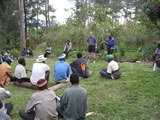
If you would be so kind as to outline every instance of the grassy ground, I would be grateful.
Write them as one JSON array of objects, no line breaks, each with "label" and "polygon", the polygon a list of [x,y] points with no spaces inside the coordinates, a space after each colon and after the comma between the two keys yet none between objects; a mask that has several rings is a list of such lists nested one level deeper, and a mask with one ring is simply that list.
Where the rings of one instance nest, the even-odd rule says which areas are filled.
[{"label": "grassy ground", "polygon": [[[95,73],[92,77],[85,79],[80,80],[80,85],[86,89],[88,93],[88,110],[96,113],[92,116],[89,117],[85,120],[143,120],[156,120],[160,119],[160,79],[159,81],[160,76],[160,72],[152,72],[152,68],[149,68],[150,64],[127,63],[121,63],[120,65],[122,76],[120,80],[111,80],[105,79],[100,76],[99,71],[107,66],[107,62],[98,60],[95,64],[89,64],[89,68]],[[11,114],[13,120],[21,120],[18,115],[18,111],[25,108],[32,94],[37,91],[28,89],[15,86],[8,86],[8,88],[12,94],[12,98],[6,99],[6,102],[10,102],[14,104],[14,108]],[[54,84],[53,75],[54,64],[57,59],[55,58],[49,58],[46,62],[50,67],[51,72],[50,77],[49,86],[52,86]],[[26,67],[31,69],[32,65],[35,61],[35,58],[26,58],[27,63]],[[60,89],[56,92],[57,96],[61,96],[67,87]],[[13,68],[13,72],[18,61],[14,61],[12,65],[12,70]],[[69,64],[72,60],[72,59],[66,60]],[[32,75],[28,72],[28,76]]]}]

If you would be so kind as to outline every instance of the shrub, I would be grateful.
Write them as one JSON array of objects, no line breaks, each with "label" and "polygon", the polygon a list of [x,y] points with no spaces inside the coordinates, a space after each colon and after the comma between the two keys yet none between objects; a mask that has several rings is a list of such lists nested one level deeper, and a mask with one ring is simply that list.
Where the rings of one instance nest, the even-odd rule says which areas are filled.
[{"label": "shrub", "polygon": [[19,57],[21,54],[20,50],[19,52],[16,48],[12,49],[11,50],[11,55],[15,58]]}]

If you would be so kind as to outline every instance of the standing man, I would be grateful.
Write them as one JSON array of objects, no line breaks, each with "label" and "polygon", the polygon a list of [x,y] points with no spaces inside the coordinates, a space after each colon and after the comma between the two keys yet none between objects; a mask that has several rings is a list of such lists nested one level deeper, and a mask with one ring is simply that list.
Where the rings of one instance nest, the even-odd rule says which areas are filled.
[{"label": "standing man", "polygon": [[46,62],[45,61],[48,59],[43,56],[45,55],[40,55],[36,61],[37,62],[33,64],[32,70],[32,74],[30,80],[33,85],[37,85],[37,81],[41,79],[47,79],[45,80],[49,81],[50,69],[48,65],[44,63]]},{"label": "standing man", "polygon": [[112,39],[112,34],[109,34],[108,38],[109,36],[109,39],[107,44],[108,46],[107,45],[108,49],[107,47],[108,55],[113,53],[114,51],[115,41],[113,37]]},{"label": "standing man", "polygon": [[20,117],[24,119],[25,120],[57,120],[57,116],[58,114],[56,110],[56,95],[54,91],[49,89],[48,88],[48,84],[46,79],[40,79],[39,81],[38,79],[37,86],[36,84],[38,91],[39,89],[39,91],[33,94],[25,110],[20,110],[19,113]]},{"label": "standing man", "polygon": [[60,115],[64,117],[64,120],[80,120],[85,118],[85,116],[87,109],[87,94],[86,90],[79,85],[79,79],[78,75],[74,74],[73,73],[70,77],[70,81],[72,85],[71,87],[66,89],[60,100],[60,104],[58,101],[57,106],[57,111],[58,111]]},{"label": "standing man", "polygon": [[62,54],[58,56],[59,60],[60,61],[56,61],[54,68],[54,76],[53,76],[55,80],[56,83],[69,82],[70,69],[69,64],[65,62],[65,59],[66,55],[64,54]]},{"label": "standing man", "polygon": [[89,55],[89,62],[91,62],[91,58],[93,58],[93,63],[95,63],[95,61],[96,57],[95,52],[97,48],[97,43],[96,38],[97,37],[93,36],[93,32],[90,32],[90,36],[88,38],[87,43]]}]

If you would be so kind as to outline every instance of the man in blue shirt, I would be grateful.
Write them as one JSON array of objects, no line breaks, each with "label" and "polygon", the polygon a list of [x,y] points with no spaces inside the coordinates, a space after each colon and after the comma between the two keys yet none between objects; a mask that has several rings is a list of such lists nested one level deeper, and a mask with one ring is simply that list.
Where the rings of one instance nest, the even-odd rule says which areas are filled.
[{"label": "man in blue shirt", "polygon": [[58,56],[59,60],[60,61],[56,61],[54,68],[54,73],[55,71],[53,78],[54,76],[54,78],[56,82],[56,83],[67,82],[69,81],[70,69],[69,64],[65,62],[65,59],[66,55],[64,54],[62,54]]},{"label": "man in blue shirt", "polygon": [[109,36],[109,39],[107,45],[108,45],[107,52],[108,50],[108,55],[113,53],[114,51],[115,41],[113,37],[112,39],[112,34],[109,34],[108,38]]}]

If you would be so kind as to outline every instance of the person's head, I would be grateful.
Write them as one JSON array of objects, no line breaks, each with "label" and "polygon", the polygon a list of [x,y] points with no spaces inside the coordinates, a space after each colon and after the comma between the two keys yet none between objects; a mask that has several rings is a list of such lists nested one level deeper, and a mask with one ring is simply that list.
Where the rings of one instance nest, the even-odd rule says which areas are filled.
[{"label": "person's head", "polygon": [[67,44],[71,43],[70,42],[70,40],[67,40]]},{"label": "person's head", "polygon": [[111,33],[108,35],[109,39],[113,38],[112,37],[112,34]]},{"label": "person's head", "polygon": [[26,63],[24,58],[19,58],[18,61],[18,63],[24,66],[26,65]]},{"label": "person's head", "polygon": [[159,48],[160,50],[160,42],[157,43],[157,48]]},{"label": "person's head", "polygon": [[90,32],[89,35],[92,36],[93,36],[93,32]]},{"label": "person's head", "polygon": [[40,55],[40,57],[39,55],[36,61],[36,62],[41,63],[46,63],[44,62],[48,59],[43,56],[45,55]]},{"label": "person's head", "polygon": [[10,66],[13,60],[9,57],[8,56],[5,60],[5,62],[7,62]]},{"label": "person's head", "polygon": [[27,49],[23,48],[24,51]]},{"label": "person's head", "polygon": [[79,76],[77,74],[73,73],[70,77],[70,81],[72,85],[79,84]]},{"label": "person's head", "polygon": [[111,54],[110,54],[106,56],[107,58],[108,63],[109,62],[113,60],[114,58],[115,57]]},{"label": "person's head", "polygon": [[38,79],[37,86],[38,91],[39,90],[43,90],[48,89],[48,83],[46,79],[40,79],[39,81]]},{"label": "person's head", "polygon": [[80,53],[77,53],[77,58],[82,58],[82,53],[78,52]]},{"label": "person's head", "polygon": [[64,54],[62,54],[58,56],[58,59],[61,61],[65,61],[65,59],[66,55]]}]

